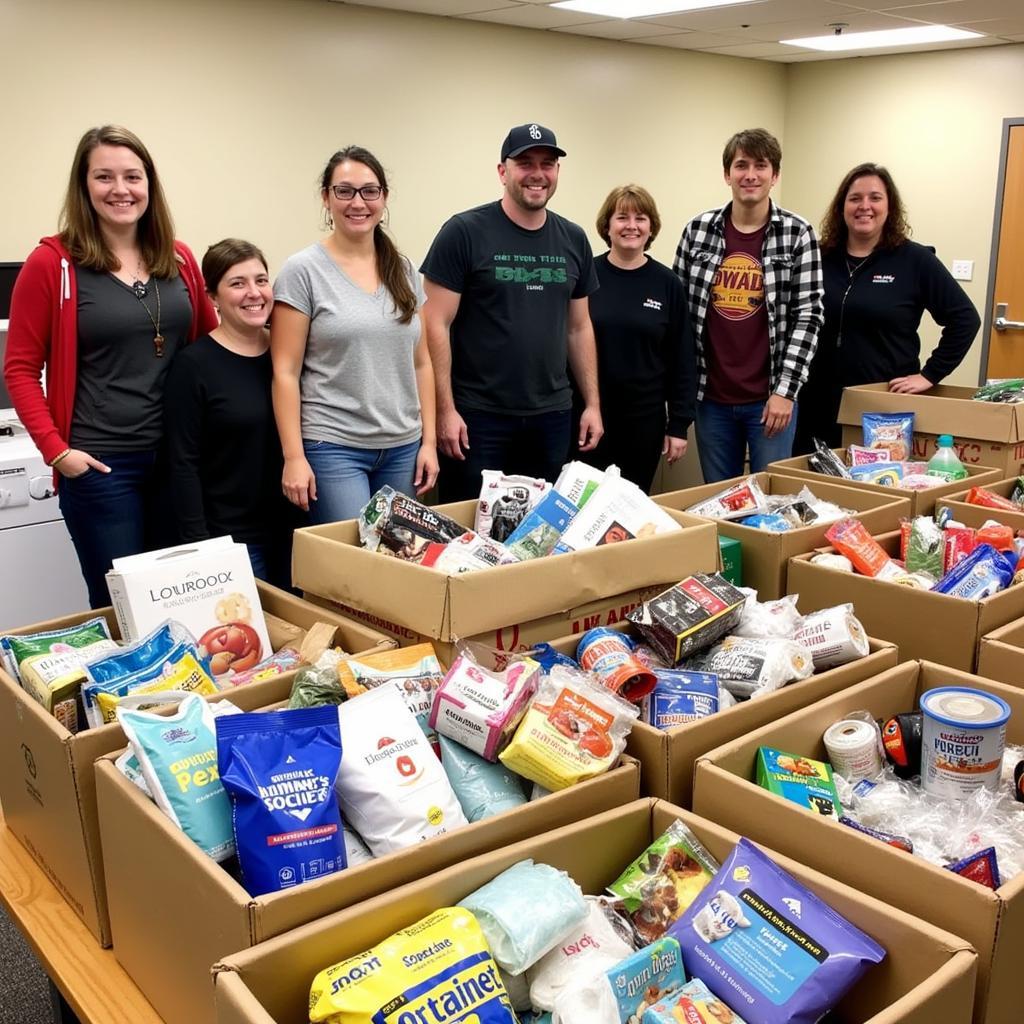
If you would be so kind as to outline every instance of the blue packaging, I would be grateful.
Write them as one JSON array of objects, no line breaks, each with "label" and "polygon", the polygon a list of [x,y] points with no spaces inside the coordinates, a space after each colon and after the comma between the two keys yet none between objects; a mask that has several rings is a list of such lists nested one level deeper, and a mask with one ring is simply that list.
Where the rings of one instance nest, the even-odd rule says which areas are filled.
[{"label": "blue packaging", "polygon": [[682,960],[680,944],[674,938],[662,937],[619,963],[605,974],[622,1021],[633,1020],[639,1008],[682,986],[686,981]]},{"label": "blue packaging", "polygon": [[862,416],[862,438],[864,447],[888,450],[890,461],[901,462],[911,460],[913,453],[913,437],[915,417],[913,412],[864,412]]},{"label": "blue packaging", "polygon": [[751,515],[740,519],[738,523],[745,526],[769,532],[786,532],[792,530],[793,526],[783,515],[773,513]]},{"label": "blue packaging", "polygon": [[311,708],[234,715],[216,720],[217,755],[221,779],[232,803],[232,823],[243,880],[251,896],[283,890],[347,867],[340,810],[333,792],[342,754],[338,708],[329,705]]},{"label": "blue packaging", "polygon": [[500,763],[492,763],[449,737],[440,734],[441,763],[468,822],[473,823],[525,804],[527,800],[522,788],[520,777]]},{"label": "blue packaging", "polygon": [[741,838],[708,886],[669,928],[668,935],[679,941],[686,972],[700,977],[714,994],[752,1024],[813,1024],[834,1007],[870,966],[884,960],[885,950],[779,867],[748,840]]},{"label": "blue packaging", "polygon": [[553,551],[561,536],[578,512],[577,506],[560,494],[552,489],[522,520],[504,542],[506,547],[523,560],[546,556]]},{"label": "blue packaging", "polygon": [[542,671],[545,675],[549,674],[554,667],[558,665],[578,670],[579,666],[571,657],[557,652],[549,643],[539,643],[527,654],[540,664]]},{"label": "blue packaging", "polygon": [[1015,568],[1011,561],[991,545],[984,542],[976,547],[933,586],[931,591],[971,600],[979,600],[1006,588],[1013,578]]},{"label": "blue packaging", "polygon": [[[190,642],[194,648],[196,641],[188,629],[174,620],[166,620],[144,637],[114,653],[88,662],[85,666],[86,675],[91,682],[101,683],[115,680],[151,667],[161,665],[178,647],[182,642]],[[204,668],[209,668],[203,659],[199,659]]]},{"label": "blue packaging", "polygon": [[720,705],[718,675],[710,673],[672,669],[654,669],[657,681],[654,691],[645,699],[643,720],[658,729],[667,729],[707,717],[718,712]]}]

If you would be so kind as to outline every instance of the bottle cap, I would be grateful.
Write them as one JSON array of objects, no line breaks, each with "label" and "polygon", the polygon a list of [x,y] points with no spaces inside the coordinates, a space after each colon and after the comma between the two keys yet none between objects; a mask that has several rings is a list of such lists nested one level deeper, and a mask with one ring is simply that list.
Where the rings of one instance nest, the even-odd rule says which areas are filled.
[{"label": "bottle cap", "polygon": [[953,439],[952,435],[945,434],[938,437],[938,447],[953,447]]}]

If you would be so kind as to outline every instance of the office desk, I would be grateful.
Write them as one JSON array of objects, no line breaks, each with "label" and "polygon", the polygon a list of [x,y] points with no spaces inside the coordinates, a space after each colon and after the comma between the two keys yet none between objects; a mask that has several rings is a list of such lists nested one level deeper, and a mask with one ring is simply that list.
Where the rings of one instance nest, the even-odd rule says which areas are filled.
[{"label": "office desk", "polygon": [[161,1020],[116,960],[111,950],[101,948],[57,890],[5,825],[0,816],[0,897],[10,917],[24,935],[54,985],[83,1024],[162,1024]]}]

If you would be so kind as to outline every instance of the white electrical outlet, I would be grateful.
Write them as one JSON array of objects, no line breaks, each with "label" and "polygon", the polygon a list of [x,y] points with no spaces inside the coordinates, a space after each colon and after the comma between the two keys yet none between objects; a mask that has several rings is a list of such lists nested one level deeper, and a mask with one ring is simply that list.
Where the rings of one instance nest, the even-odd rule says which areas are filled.
[{"label": "white electrical outlet", "polygon": [[962,281],[971,281],[973,278],[974,260],[953,260],[952,265],[952,275],[954,279]]}]

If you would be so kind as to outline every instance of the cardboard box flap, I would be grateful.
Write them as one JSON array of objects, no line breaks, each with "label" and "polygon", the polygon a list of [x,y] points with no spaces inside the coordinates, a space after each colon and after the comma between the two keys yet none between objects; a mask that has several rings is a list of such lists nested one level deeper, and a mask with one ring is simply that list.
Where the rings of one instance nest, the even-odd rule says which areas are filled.
[{"label": "cardboard box flap", "polygon": [[[838,418],[840,423],[860,426],[862,412],[915,412],[914,433],[942,434],[946,433],[999,443],[1012,444],[1024,439],[1024,404],[972,401],[973,388],[939,385],[920,395],[897,394],[889,392],[887,384],[881,383],[843,389]],[[936,403],[936,397],[945,400]]]}]

